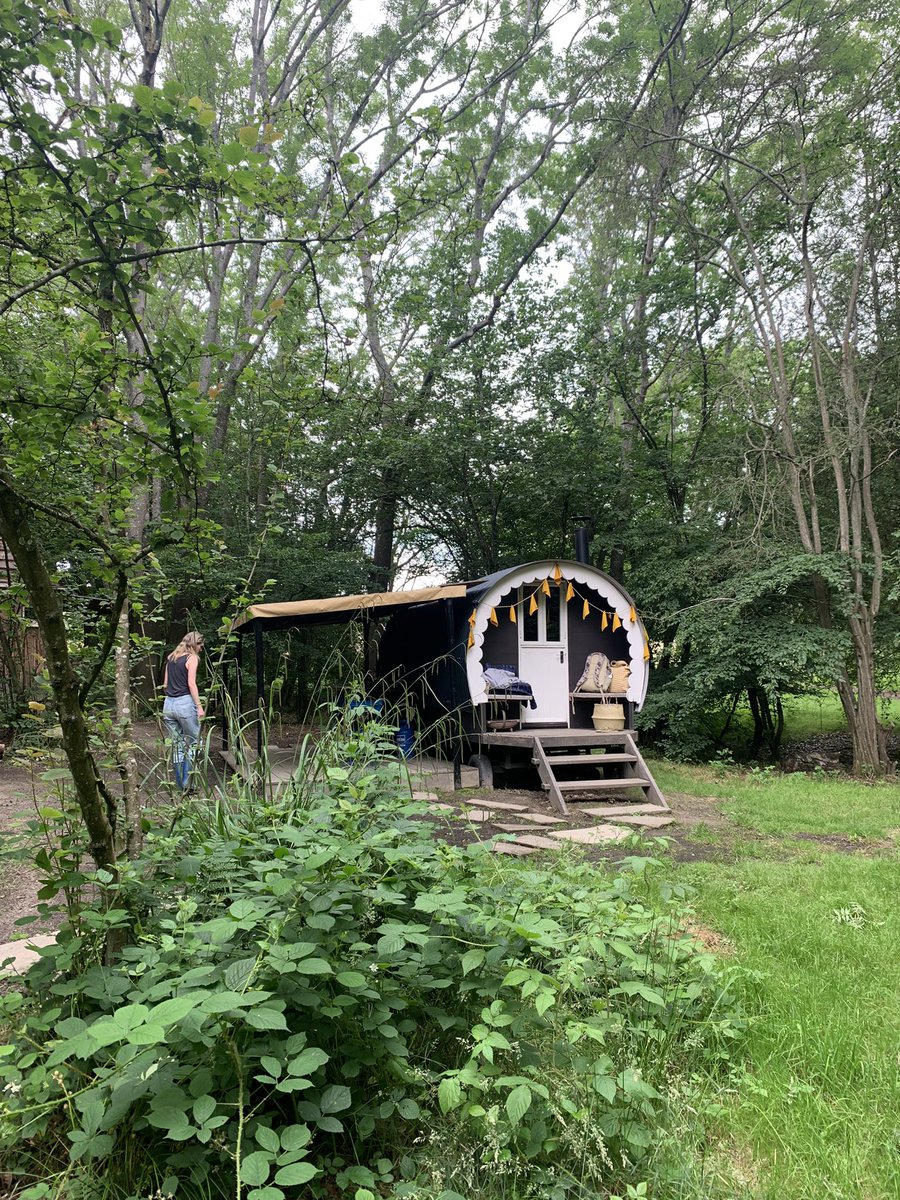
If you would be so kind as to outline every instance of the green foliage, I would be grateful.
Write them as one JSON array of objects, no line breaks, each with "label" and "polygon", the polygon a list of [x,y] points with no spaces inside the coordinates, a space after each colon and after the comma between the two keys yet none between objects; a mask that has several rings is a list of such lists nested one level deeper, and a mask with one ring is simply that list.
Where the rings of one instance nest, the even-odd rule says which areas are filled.
[{"label": "green foliage", "polygon": [[[725,735],[738,699],[750,692],[778,705],[785,696],[812,691],[839,669],[848,654],[848,638],[838,630],[821,628],[810,611],[810,580],[817,574],[839,589],[845,573],[841,560],[809,555],[770,554],[766,563],[744,561],[736,554],[706,556],[699,547],[681,567],[669,563],[663,619],[672,632],[639,721],[670,758],[709,760]],[[694,601],[681,607],[686,594]],[[767,749],[777,754],[777,741]],[[662,578],[655,583],[662,593]]]},{"label": "green foliage", "polygon": [[[164,1178],[184,1196],[228,1193],[243,1185],[256,1200],[276,1200],[301,1183],[319,1189],[325,1181],[403,1196],[425,1166],[413,1146],[419,1131],[437,1123],[474,1146],[483,1170],[494,1153],[523,1172],[586,1196],[644,1156],[666,1107],[659,1089],[667,1072],[683,1070],[700,1052],[713,1064],[739,1031],[715,961],[678,932],[685,901],[682,889],[657,884],[651,859],[628,858],[615,874],[568,859],[558,872],[500,861],[479,848],[462,851],[434,841],[424,808],[398,796],[396,767],[325,767],[327,783],[278,804],[245,800],[242,810],[197,812],[170,833],[156,832],[143,859],[115,886],[105,874],[93,880],[106,904],[66,930],[3,1007],[12,1035],[2,1054],[4,1152],[24,1183],[46,1177],[61,1135],[69,1155],[57,1168],[88,1181],[100,1164],[125,1192]],[[599,1139],[584,1179],[571,1181],[565,1166],[573,1138]],[[116,930],[128,933],[128,943],[112,966],[90,950]]]}]

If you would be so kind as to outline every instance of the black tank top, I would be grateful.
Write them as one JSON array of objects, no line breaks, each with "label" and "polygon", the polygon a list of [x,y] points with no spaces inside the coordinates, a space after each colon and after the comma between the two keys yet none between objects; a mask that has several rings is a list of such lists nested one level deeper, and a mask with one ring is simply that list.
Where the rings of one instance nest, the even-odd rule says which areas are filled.
[{"label": "black tank top", "polygon": [[169,698],[177,698],[190,695],[188,683],[187,662],[189,656],[185,655],[176,660],[168,660],[165,693]]}]

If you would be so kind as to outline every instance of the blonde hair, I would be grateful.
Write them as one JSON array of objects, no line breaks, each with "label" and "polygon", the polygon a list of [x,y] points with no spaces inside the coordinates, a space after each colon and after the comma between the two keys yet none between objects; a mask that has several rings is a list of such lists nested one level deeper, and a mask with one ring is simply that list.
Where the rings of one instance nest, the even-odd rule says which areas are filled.
[{"label": "blonde hair", "polygon": [[168,661],[175,661],[179,658],[185,655],[198,654],[203,647],[204,643],[203,637],[199,632],[191,631],[184,636],[176,647],[168,656]]}]

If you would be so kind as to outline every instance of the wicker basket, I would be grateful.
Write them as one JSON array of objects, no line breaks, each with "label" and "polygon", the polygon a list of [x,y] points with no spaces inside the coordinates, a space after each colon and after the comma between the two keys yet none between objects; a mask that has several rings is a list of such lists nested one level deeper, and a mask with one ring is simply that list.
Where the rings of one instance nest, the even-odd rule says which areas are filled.
[{"label": "wicker basket", "polygon": [[602,702],[594,705],[592,719],[594,729],[599,732],[610,732],[623,730],[625,726],[625,713],[623,705],[619,702]]},{"label": "wicker basket", "polygon": [[612,677],[609,691],[615,693],[625,693],[628,689],[631,670],[629,664],[625,661],[622,660],[611,663],[612,673]]}]

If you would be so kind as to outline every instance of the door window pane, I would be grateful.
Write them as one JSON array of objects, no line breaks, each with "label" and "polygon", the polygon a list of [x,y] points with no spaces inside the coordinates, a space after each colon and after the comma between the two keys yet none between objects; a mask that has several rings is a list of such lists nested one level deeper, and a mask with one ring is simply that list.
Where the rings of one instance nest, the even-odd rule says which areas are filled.
[{"label": "door window pane", "polygon": [[535,642],[539,640],[539,630],[538,626],[539,610],[533,613],[529,613],[530,601],[530,593],[527,597],[524,590],[520,593],[523,602],[520,609],[522,616],[523,641],[528,642]]},{"label": "door window pane", "polygon": [[560,612],[561,604],[560,587],[551,585],[551,593],[549,597],[542,596],[542,601],[545,607],[546,619],[546,630],[545,641],[550,642],[561,642],[561,616]]}]

